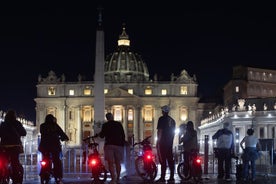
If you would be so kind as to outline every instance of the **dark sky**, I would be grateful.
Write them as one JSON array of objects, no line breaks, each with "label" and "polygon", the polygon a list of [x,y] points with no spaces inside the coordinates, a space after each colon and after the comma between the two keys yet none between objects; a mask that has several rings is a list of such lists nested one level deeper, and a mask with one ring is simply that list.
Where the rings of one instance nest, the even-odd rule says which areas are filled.
[{"label": "dark sky", "polygon": [[[242,65],[276,70],[276,41],[275,36],[276,32],[274,6],[267,4],[226,4],[204,4],[199,1],[194,4],[188,4],[181,2],[176,3],[172,1],[159,2],[154,4],[142,1],[115,1],[103,3],[103,14],[106,54],[113,52],[117,45],[118,37],[122,30],[122,24],[126,23],[126,31],[130,38],[132,50],[141,54],[148,67],[151,77],[156,73],[164,78],[169,78],[171,72],[178,76],[182,69],[186,69],[190,75],[196,74],[199,85],[199,96],[212,96],[222,89],[231,76],[233,66]],[[85,75],[87,80],[91,80],[94,73],[95,49],[95,37],[98,2],[65,1],[61,3],[43,4],[17,4],[1,6],[0,13],[0,57],[1,65],[0,78],[1,82],[0,109],[5,110],[12,108],[28,119],[35,120],[35,103],[37,78],[40,73],[45,78],[49,71],[53,70],[59,76],[64,73],[67,80],[76,80],[78,74]]]}]

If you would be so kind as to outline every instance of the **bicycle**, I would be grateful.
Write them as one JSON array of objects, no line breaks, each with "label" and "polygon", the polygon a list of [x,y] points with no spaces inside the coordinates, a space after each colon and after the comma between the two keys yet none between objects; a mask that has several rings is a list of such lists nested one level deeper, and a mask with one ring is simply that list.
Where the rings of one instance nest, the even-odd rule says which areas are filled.
[{"label": "bicycle", "polygon": [[99,144],[95,142],[94,138],[98,137],[98,135],[94,135],[96,136],[90,136],[82,140],[84,141],[88,141],[88,147],[89,151],[88,158],[88,163],[91,170],[93,180],[92,183],[102,183],[106,181],[107,177],[107,171],[103,163],[102,162],[98,149]]},{"label": "bicycle", "polygon": [[51,178],[52,177],[56,178],[55,179],[56,184],[58,184],[62,183],[60,179],[61,178],[58,178],[54,176],[53,165],[52,157],[51,153],[47,152],[48,153],[44,153],[43,158],[41,162],[41,168],[39,176],[40,176],[40,180],[41,184],[48,184]]},{"label": "bicycle", "polygon": [[9,154],[7,151],[8,149],[19,145],[6,145],[4,146],[0,146],[0,184],[8,184],[12,179],[13,183],[18,183],[22,184],[23,182],[23,176],[24,170],[22,165],[20,163],[18,166],[18,170],[17,172],[13,172],[10,159]]},{"label": "bicycle", "polygon": [[134,144],[133,147],[137,145],[142,145],[142,149],[140,153],[136,159],[135,160],[135,167],[136,171],[141,178],[145,181],[150,182],[154,181],[157,175],[157,167],[155,162],[154,161],[154,157],[149,139],[152,136],[148,136],[150,137],[147,137],[142,141]]},{"label": "bicycle", "polygon": [[185,163],[184,159],[182,162],[178,164],[177,168],[177,172],[179,176],[182,180],[186,181],[192,178],[193,179],[195,183],[202,183],[202,172],[201,159],[199,155],[198,156],[198,151],[194,150],[192,150],[189,158],[189,162],[187,163]]}]

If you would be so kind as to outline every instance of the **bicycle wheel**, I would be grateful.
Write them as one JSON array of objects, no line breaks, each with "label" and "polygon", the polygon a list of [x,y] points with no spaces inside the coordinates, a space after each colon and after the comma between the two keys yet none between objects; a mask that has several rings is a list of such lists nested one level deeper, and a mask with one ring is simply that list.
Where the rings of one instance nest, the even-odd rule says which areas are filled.
[{"label": "bicycle wheel", "polygon": [[50,180],[50,174],[48,174],[44,173],[46,174],[41,174],[40,177],[40,183],[43,184],[48,184]]},{"label": "bicycle wheel", "polygon": [[99,174],[98,177],[99,181],[103,181],[102,182],[106,181],[107,177],[107,171],[105,167],[104,166],[103,164],[102,166],[100,166]]},{"label": "bicycle wheel", "polygon": [[144,168],[144,164],[143,157],[139,156],[135,161],[135,168],[138,175],[144,179],[144,177],[146,174],[146,172]]},{"label": "bicycle wheel", "polygon": [[193,167],[191,169],[192,174],[194,181],[198,183],[198,182],[202,181],[202,170],[201,165],[193,165]]},{"label": "bicycle wheel", "polygon": [[156,165],[155,162],[151,162],[146,170],[147,170],[146,175],[145,177],[147,181],[152,181],[150,182],[154,181],[157,175],[158,170]]},{"label": "bicycle wheel", "polygon": [[10,179],[8,170],[7,170],[4,168],[3,167],[0,171],[0,184],[8,184]]},{"label": "bicycle wheel", "polygon": [[191,172],[189,168],[187,168],[187,166],[183,163],[185,162],[180,162],[182,163],[178,164],[177,168],[177,172],[178,176],[182,179],[180,180],[189,180],[191,177]]}]

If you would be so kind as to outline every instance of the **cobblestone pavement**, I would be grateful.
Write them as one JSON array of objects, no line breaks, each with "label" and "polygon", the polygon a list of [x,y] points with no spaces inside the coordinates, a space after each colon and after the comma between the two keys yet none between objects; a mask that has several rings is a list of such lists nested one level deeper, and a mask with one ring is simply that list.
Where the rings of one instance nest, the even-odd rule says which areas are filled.
[{"label": "cobblestone pavement", "polygon": [[[256,181],[253,182],[249,181],[245,182],[239,181],[237,181],[234,173],[231,175],[232,181],[218,180],[217,178],[217,174],[212,173],[206,174],[203,175],[201,184],[241,184],[245,183],[247,184],[251,183],[258,184],[276,184],[276,167],[274,166],[275,167],[271,168],[269,172],[265,172],[264,168],[261,167],[257,168],[257,176]],[[64,176],[63,183],[70,184],[76,184],[80,183],[85,184],[91,184],[92,182],[90,175],[86,174],[78,175],[79,174],[71,175],[65,174]],[[138,176],[134,173],[129,176],[124,176],[127,171],[123,170],[121,175],[125,177],[121,178],[120,184],[144,184],[143,180]],[[38,176],[37,177],[29,178],[25,178],[23,184],[39,184],[40,182]],[[196,182],[191,181],[187,181],[183,182],[175,172],[175,184],[192,184]],[[159,171],[157,175],[156,180],[159,179],[160,175],[160,167],[159,165],[158,171]],[[166,179],[170,178],[169,177],[169,171],[167,168],[167,172]],[[110,180],[109,176],[107,180],[104,184],[108,184]],[[50,184],[54,184],[55,183],[53,179],[52,179],[50,183]]]}]

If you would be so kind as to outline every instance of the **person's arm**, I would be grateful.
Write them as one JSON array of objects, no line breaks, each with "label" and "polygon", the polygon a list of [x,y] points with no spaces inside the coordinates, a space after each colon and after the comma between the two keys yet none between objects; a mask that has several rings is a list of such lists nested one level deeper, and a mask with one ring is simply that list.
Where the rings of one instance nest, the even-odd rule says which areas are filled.
[{"label": "person's arm", "polygon": [[69,138],[62,129],[59,125],[57,125],[58,127],[60,139],[62,141],[68,141],[69,139]]},{"label": "person's arm", "polygon": [[217,139],[221,134],[221,130],[218,130],[212,137],[212,139]]},{"label": "person's arm", "polygon": [[21,122],[18,121],[17,124],[16,129],[19,135],[22,136],[26,136],[27,134],[26,130],[23,126]]},{"label": "person's arm", "polygon": [[232,139],[230,148],[232,156],[234,153],[234,137],[232,131],[231,134]]},{"label": "person's arm", "polygon": [[243,145],[245,141],[245,136],[240,143],[240,147],[242,148],[243,151],[245,149]]},{"label": "person's arm", "polygon": [[158,145],[160,141],[162,136],[162,129],[158,129],[157,134],[158,137],[157,140]]},{"label": "person's arm", "polygon": [[101,138],[104,138],[105,136],[105,124],[103,124],[102,127],[101,131],[99,133],[95,134]]},{"label": "person's arm", "polygon": [[196,146],[197,152],[199,152],[199,146],[198,142],[197,131],[196,134],[196,139],[195,137],[197,145]]}]

